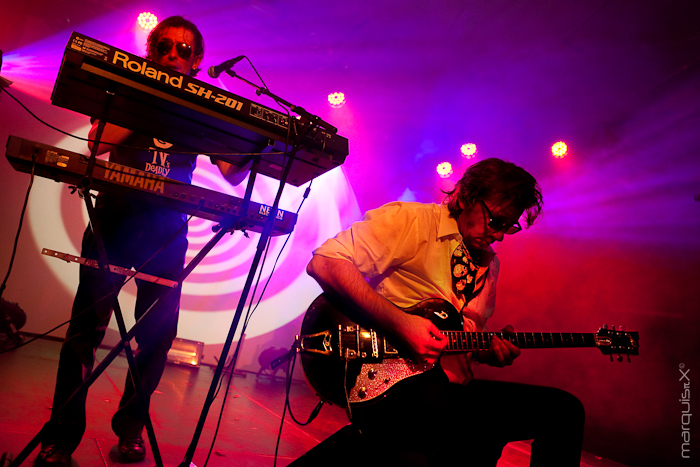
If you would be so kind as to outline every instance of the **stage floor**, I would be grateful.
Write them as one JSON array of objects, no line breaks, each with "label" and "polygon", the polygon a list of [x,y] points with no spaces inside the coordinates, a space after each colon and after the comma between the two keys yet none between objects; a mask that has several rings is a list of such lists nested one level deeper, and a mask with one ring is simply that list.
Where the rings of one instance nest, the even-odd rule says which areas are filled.
[{"label": "stage floor", "polygon": [[[273,466],[285,397],[284,370],[275,376],[246,373],[233,375],[217,438],[207,464],[212,467],[235,465],[243,467]],[[49,419],[60,345],[58,341],[41,339],[0,356],[0,453],[12,452],[16,457]],[[190,444],[215,370],[206,366],[196,369],[168,364],[157,391],[152,397],[151,414],[164,467],[176,466],[181,463]],[[126,358],[120,355],[90,388],[87,405],[88,427],[81,444],[73,456],[73,467],[123,466],[117,451],[117,440],[110,428],[110,421],[120,399],[127,368]],[[318,417],[308,426],[299,426],[286,415],[279,445],[277,466],[286,466],[349,423],[343,409],[325,404]],[[296,371],[290,394],[292,410],[298,421],[305,421],[319,400]],[[204,466],[213,440],[225,390],[222,388],[210,411],[193,460],[195,466]],[[529,466],[530,445],[526,442],[515,442],[506,447],[497,467]],[[618,467],[622,465],[584,452],[581,465],[593,467]],[[154,466],[153,456],[150,447],[145,461],[128,465],[141,466]],[[38,451],[37,447],[22,465],[31,466]],[[97,358],[102,359],[109,350],[98,349]],[[333,465],[333,459],[327,459],[327,465]]]}]

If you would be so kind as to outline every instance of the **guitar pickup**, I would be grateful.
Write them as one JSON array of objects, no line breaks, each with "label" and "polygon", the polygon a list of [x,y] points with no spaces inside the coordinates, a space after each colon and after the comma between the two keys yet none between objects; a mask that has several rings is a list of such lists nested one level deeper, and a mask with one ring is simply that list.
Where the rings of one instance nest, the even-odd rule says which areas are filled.
[{"label": "guitar pickup", "polygon": [[379,359],[379,350],[378,337],[376,331],[369,329],[362,328],[361,326],[340,326],[338,327],[340,347],[340,355],[347,360],[359,358],[364,359]]}]

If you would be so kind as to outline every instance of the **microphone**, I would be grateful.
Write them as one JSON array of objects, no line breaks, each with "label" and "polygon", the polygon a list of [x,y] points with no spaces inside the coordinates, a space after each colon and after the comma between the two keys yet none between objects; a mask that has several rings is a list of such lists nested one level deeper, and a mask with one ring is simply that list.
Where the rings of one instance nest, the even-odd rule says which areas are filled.
[{"label": "microphone", "polygon": [[219,65],[210,67],[208,70],[208,75],[212,78],[218,78],[221,73],[230,70],[234,65],[246,57],[243,55],[239,56],[224,62]]}]

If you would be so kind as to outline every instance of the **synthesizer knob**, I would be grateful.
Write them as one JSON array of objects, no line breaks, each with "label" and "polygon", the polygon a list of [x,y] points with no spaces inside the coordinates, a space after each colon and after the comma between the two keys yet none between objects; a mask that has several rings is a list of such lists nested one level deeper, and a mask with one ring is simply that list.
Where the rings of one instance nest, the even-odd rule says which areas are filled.
[{"label": "synthesizer knob", "polygon": [[377,371],[374,369],[373,369],[368,372],[368,378],[371,380],[375,379],[377,374]]},{"label": "synthesizer knob", "polygon": [[358,393],[358,397],[361,399],[362,399],[366,398],[367,394],[366,388],[363,387],[359,389]]}]

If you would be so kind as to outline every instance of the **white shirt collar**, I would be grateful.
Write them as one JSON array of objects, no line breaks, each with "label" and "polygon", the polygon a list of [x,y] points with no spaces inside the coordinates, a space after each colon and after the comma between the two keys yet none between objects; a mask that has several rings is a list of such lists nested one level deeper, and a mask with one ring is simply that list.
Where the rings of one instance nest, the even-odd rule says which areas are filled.
[{"label": "white shirt collar", "polygon": [[[450,217],[450,212],[448,206],[445,204],[440,204],[440,219],[438,231],[438,239],[454,236],[458,242],[462,242],[463,238],[459,230],[456,219]],[[487,266],[493,261],[496,255],[492,247],[489,244],[482,255],[482,264],[479,266]]]}]

